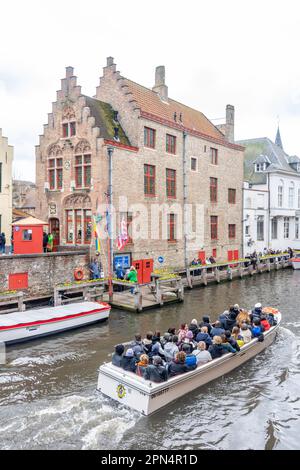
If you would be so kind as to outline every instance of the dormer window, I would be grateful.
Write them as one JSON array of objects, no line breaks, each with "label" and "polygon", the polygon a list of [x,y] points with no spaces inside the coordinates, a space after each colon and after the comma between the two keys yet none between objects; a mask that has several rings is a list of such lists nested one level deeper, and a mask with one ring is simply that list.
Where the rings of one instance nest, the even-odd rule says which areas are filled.
[{"label": "dormer window", "polygon": [[255,172],[262,172],[266,170],[267,168],[267,163],[256,163],[255,166]]},{"label": "dormer window", "polygon": [[76,135],[76,122],[69,122],[67,123],[63,123],[62,128],[63,134],[63,138],[66,138],[71,137]]}]

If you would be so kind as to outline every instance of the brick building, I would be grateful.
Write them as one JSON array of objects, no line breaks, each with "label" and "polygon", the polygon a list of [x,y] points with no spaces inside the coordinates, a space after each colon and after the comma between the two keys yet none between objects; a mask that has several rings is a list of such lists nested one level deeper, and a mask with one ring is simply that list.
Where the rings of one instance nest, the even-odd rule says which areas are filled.
[{"label": "brick building", "polygon": [[[234,143],[234,109],[231,105],[226,107],[226,124],[217,128],[202,113],[169,98],[166,84],[164,67],[157,67],[153,90],[146,88],[121,76],[110,56],[93,98],[83,95],[72,68],[68,67],[61,86],[36,150],[37,216],[49,221],[50,227],[56,234],[56,243],[63,245],[88,245],[93,242],[93,216],[98,216],[100,235],[105,235],[105,212],[108,181],[108,148],[113,146],[113,204],[116,216],[113,225],[118,235],[121,220],[127,219],[130,242],[123,251],[130,255],[130,261],[148,261],[148,266],[184,266],[196,256],[203,258],[213,255],[220,260],[237,258],[242,244],[241,222],[242,216],[243,148]],[[102,242],[103,262],[106,258],[106,243]],[[118,254],[116,243],[113,251]]]}]

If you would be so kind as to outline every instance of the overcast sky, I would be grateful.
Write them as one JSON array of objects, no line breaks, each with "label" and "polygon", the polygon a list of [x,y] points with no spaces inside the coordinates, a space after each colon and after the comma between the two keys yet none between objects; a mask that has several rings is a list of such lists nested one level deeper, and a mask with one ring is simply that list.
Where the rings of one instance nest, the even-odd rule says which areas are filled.
[{"label": "overcast sky", "polygon": [[53,0],[49,2],[37,0],[12,0],[1,2],[0,55],[0,126],[15,149],[14,171],[17,178],[35,180],[35,146],[46,122],[66,67],[73,66],[84,94],[94,95],[107,56],[113,56],[122,75],[149,87],[154,86],[154,70],[157,65],[165,65],[170,97],[200,110],[211,119],[224,118],[226,104],[233,104],[236,109],[236,139],[242,139],[267,136],[274,140],[279,116],[283,146],[288,153],[300,155],[300,62],[299,57],[300,35],[300,0],[253,0],[249,1],[233,0],[150,0],[105,0]]}]

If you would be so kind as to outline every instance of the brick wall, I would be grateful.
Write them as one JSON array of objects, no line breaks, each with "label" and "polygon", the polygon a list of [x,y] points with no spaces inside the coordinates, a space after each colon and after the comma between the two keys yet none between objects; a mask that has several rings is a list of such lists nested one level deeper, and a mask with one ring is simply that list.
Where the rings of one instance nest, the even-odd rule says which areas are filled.
[{"label": "brick wall", "polygon": [[38,298],[53,295],[53,287],[58,284],[65,282],[69,282],[74,280],[74,269],[80,267],[84,269],[85,275],[85,279],[89,279],[88,263],[89,263],[88,253],[81,251],[69,253],[56,253],[29,255],[21,255],[1,256],[0,261],[0,292],[5,291],[9,289],[9,275],[17,273],[28,273],[28,289],[24,290],[25,298]]}]

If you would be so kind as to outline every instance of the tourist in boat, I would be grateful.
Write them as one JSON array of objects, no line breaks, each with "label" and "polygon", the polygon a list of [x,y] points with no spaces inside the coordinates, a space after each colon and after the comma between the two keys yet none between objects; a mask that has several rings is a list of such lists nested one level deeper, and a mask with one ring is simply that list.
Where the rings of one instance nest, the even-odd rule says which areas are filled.
[{"label": "tourist in boat", "polygon": [[231,336],[237,343],[239,347],[242,347],[244,345],[244,341],[242,335],[240,333],[240,327],[236,326],[235,326],[232,331]]},{"label": "tourist in boat", "polygon": [[168,380],[168,373],[167,368],[163,366],[163,364],[162,360],[160,356],[154,356],[153,359],[153,363],[149,365],[145,369],[143,375],[143,376],[145,380],[149,380],[156,383],[160,383]]},{"label": "tourist in boat", "polygon": [[224,354],[226,353],[226,352],[222,345],[222,340],[221,336],[216,335],[213,339],[213,344],[209,347],[208,351],[211,355],[212,359],[215,359],[220,357]]},{"label": "tourist in boat", "polygon": [[163,348],[164,348],[166,344],[170,341],[171,337],[171,335],[167,332],[162,336],[164,337],[160,339],[162,340],[160,341]]},{"label": "tourist in boat", "polygon": [[194,339],[193,332],[189,330],[186,334],[186,335],[182,342],[179,346],[179,350],[182,350],[183,345],[187,345],[189,347],[190,353],[195,349],[196,345],[196,344],[194,341]]},{"label": "tourist in boat", "polygon": [[141,354],[143,354],[145,351],[142,341],[141,335],[140,334],[136,334],[135,336],[135,340],[131,343],[130,347],[133,349],[135,357],[138,359],[140,358]]},{"label": "tourist in boat", "polygon": [[146,369],[149,365],[149,358],[146,354],[142,354],[140,357],[140,359],[136,366],[136,374],[142,378]]},{"label": "tourist in boat", "polygon": [[261,325],[260,319],[256,318],[253,320],[252,331],[252,336],[253,338],[257,338],[260,337],[263,332],[263,327]]},{"label": "tourist in boat", "polygon": [[170,340],[164,347],[165,358],[168,362],[172,361],[175,357],[175,356],[179,351],[178,344],[177,346],[178,340],[178,338],[175,334],[174,336],[170,336]]},{"label": "tourist in boat", "polygon": [[250,316],[251,316],[252,323],[255,318],[256,318],[260,319],[262,314],[262,305],[261,303],[257,303],[252,311]]},{"label": "tourist in boat", "polygon": [[168,333],[172,336],[176,335],[176,329],[177,328],[173,327],[168,329]]},{"label": "tourist in boat", "polygon": [[152,346],[149,356],[151,359],[155,356],[165,357],[165,352],[163,348],[162,347],[160,340],[160,333],[159,336],[155,335],[152,339]]},{"label": "tourist in boat", "polygon": [[[227,330],[224,335],[225,337],[225,344],[228,343],[230,344],[235,351],[229,351],[232,352],[240,351],[240,347],[234,337],[232,337],[231,332],[232,331]],[[223,340],[223,335],[222,338]],[[224,341],[223,342],[224,344]]]},{"label": "tourist in boat", "polygon": [[211,337],[214,338],[214,336],[220,336],[225,333],[224,327],[223,329],[220,322],[221,321],[216,321],[211,331]]},{"label": "tourist in boat", "polygon": [[261,325],[263,326],[264,330],[264,331],[268,331],[271,327],[271,326],[265,315],[262,315],[261,318]]},{"label": "tourist in boat", "polygon": [[194,339],[197,335],[199,331],[198,322],[196,319],[193,319],[191,322],[190,326],[189,327],[189,331],[192,331],[193,335],[193,337]]},{"label": "tourist in boat", "polygon": [[229,312],[230,311],[226,310],[221,314],[219,316],[219,321],[221,325],[221,327],[225,332],[228,328],[229,314]]},{"label": "tourist in boat", "polygon": [[212,361],[212,358],[210,353],[207,349],[206,351],[206,344],[204,341],[200,341],[197,346],[197,349],[193,351],[193,355],[195,355],[197,362],[197,366],[200,366],[208,362]]},{"label": "tourist in boat", "polygon": [[239,314],[236,319],[236,323],[241,329],[241,325],[244,323],[247,323],[249,326],[251,323],[251,321],[249,313],[245,310],[241,310]]},{"label": "tourist in boat", "polygon": [[136,363],[137,361],[135,357],[134,352],[132,348],[129,348],[126,352],[122,359],[121,366],[124,370],[134,372],[136,371]]},{"label": "tourist in boat", "polygon": [[196,368],[197,366],[197,361],[196,357],[193,353],[193,351],[191,352],[189,345],[190,344],[183,344],[182,351],[186,353],[186,355],[185,364],[192,370]]},{"label": "tourist in boat", "polygon": [[142,342],[144,348],[144,352],[149,355],[150,351],[151,353],[153,343],[152,340],[153,336],[153,332],[149,331],[146,335],[146,339],[145,337]]},{"label": "tourist in boat", "polygon": [[186,353],[183,351],[179,351],[176,355],[174,360],[169,363],[168,366],[168,371],[169,377],[171,377],[179,375],[187,372],[194,369],[191,369],[187,366],[185,362],[186,358]]},{"label": "tourist in boat", "polygon": [[245,323],[244,322],[241,326],[240,330],[240,334],[243,339],[243,340],[245,344],[249,343],[252,339],[252,335],[251,330],[247,324]]},{"label": "tourist in boat", "polygon": [[209,334],[208,335],[208,330],[207,326],[203,326],[200,330],[200,331],[196,337],[196,342],[198,343],[203,341],[206,345],[206,348],[207,350],[212,343],[212,340]]},{"label": "tourist in boat", "polygon": [[210,317],[207,315],[206,315],[202,317],[202,321],[199,325],[200,328],[204,326],[205,326],[208,328],[208,332],[210,336],[211,334],[212,326],[210,322]]},{"label": "tourist in boat", "polygon": [[185,337],[188,330],[188,325],[186,324],[181,324],[180,328],[177,333],[179,343],[181,343]]},{"label": "tourist in boat", "polygon": [[112,356],[112,364],[118,367],[122,367],[122,361],[125,348],[123,344],[118,344],[120,345],[115,346],[115,351],[113,355]]}]

